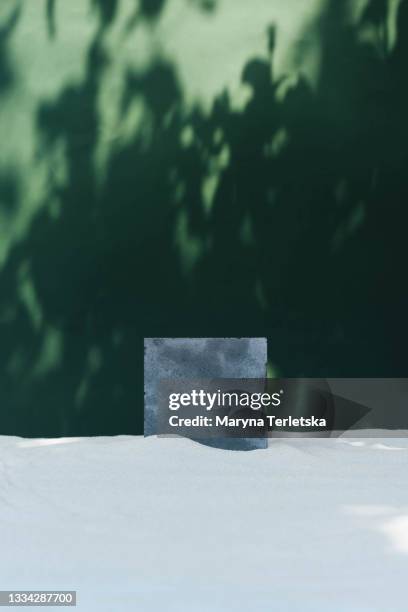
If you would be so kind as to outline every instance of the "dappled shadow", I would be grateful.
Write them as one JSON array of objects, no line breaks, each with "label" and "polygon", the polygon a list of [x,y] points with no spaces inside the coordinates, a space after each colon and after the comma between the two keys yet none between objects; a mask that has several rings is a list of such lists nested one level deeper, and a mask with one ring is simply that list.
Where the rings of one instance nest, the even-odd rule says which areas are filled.
[{"label": "dappled shadow", "polygon": [[[329,1],[315,26],[322,58],[319,80],[314,88],[301,73],[277,79],[272,70],[275,29],[270,27],[266,44],[270,58],[250,58],[242,70],[242,80],[251,96],[241,110],[234,109],[227,91],[218,96],[209,114],[197,108],[186,112],[176,67],[161,57],[143,72],[128,72],[120,112],[125,117],[136,99],[143,107],[143,128],[118,148],[111,148],[102,183],[98,179],[94,162],[102,125],[98,107],[101,88],[110,61],[103,44],[105,31],[115,19],[117,2],[95,2],[101,24],[90,47],[83,80],[64,89],[57,99],[38,108],[39,155],[50,162],[50,198],[32,224],[29,234],[14,248],[1,274],[4,299],[0,310],[15,304],[4,328],[0,356],[3,394],[1,432],[28,435],[67,435],[141,433],[143,420],[143,336],[268,336],[271,363],[284,376],[405,376],[407,290],[405,286],[407,174],[407,88],[404,77],[407,58],[407,2],[402,2],[398,16],[397,41],[392,50],[384,34],[381,8],[374,1],[364,13],[359,28],[348,24],[343,3]],[[68,172],[64,185],[55,184],[52,167],[53,151],[63,143]],[[158,17],[166,2],[140,2],[138,15],[150,19]],[[367,42],[358,31],[368,23],[378,38]],[[26,308],[21,300],[22,288],[37,307]],[[215,3],[203,2],[202,9],[212,10]]]},{"label": "dappled shadow", "polygon": [[16,28],[20,15],[20,8],[18,5],[0,24],[0,95],[12,86],[14,81],[13,69],[9,55],[8,46],[9,40]]}]

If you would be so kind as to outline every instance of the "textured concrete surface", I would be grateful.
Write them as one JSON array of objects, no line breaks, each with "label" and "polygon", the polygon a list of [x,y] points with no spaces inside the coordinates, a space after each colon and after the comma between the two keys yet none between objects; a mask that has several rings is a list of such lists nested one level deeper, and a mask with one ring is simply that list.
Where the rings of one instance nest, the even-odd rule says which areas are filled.
[{"label": "textured concrete surface", "polygon": [[[144,374],[145,388],[145,435],[155,434],[155,416],[157,412],[157,384],[160,379],[184,379],[229,378],[263,378],[266,374],[267,350],[267,341],[263,338],[146,338],[145,342],[145,370]],[[228,447],[261,447],[265,446],[265,440],[228,440]]]}]

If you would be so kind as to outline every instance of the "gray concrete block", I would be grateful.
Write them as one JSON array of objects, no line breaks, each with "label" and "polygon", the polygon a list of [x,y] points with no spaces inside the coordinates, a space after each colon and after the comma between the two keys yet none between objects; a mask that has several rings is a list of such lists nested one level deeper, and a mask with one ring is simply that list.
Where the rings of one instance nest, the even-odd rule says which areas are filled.
[{"label": "gray concrete block", "polygon": [[[187,379],[224,378],[262,378],[266,376],[267,349],[267,342],[265,338],[146,338],[144,351],[145,419],[144,423],[145,435],[152,435],[156,433],[155,424],[157,412],[157,384],[160,379]],[[254,448],[262,448],[266,446],[266,439],[224,439],[211,444],[221,447],[248,450]]]}]

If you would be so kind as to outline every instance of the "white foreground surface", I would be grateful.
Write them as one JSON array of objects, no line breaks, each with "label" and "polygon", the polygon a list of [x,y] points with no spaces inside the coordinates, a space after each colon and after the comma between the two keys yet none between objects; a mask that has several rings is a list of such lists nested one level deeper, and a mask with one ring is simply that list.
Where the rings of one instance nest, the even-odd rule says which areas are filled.
[{"label": "white foreground surface", "polygon": [[187,440],[128,437],[46,440],[27,440],[0,436],[0,589],[78,590],[78,609],[88,612],[166,611],[177,612],[219,611],[284,612],[392,612],[408,610],[406,584],[408,573],[408,439],[303,440],[274,442],[269,449],[245,453],[224,451],[199,445]]}]

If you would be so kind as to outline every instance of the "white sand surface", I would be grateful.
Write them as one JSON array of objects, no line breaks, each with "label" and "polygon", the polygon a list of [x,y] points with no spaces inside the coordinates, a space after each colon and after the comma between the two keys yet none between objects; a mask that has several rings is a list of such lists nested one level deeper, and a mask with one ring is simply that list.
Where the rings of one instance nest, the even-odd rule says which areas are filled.
[{"label": "white sand surface", "polygon": [[159,611],[190,612],[202,611],[383,612],[406,610],[406,581],[408,569],[408,498],[407,475],[408,441],[404,439],[369,439],[283,440],[271,441],[269,449],[244,453],[209,448],[188,440],[127,437],[39,440],[0,437],[0,575],[1,589],[76,589],[79,609],[89,612]]}]

